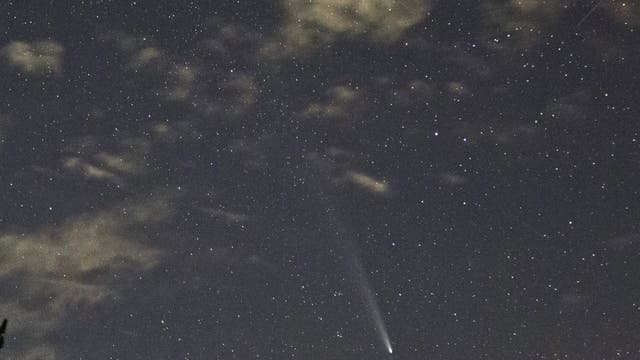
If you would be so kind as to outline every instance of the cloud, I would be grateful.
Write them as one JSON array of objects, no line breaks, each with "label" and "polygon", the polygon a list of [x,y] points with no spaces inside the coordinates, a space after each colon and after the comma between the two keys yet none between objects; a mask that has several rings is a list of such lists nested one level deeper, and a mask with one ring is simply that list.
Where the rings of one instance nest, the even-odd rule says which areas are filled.
[{"label": "cloud", "polygon": [[377,195],[390,195],[390,186],[386,181],[378,179],[362,173],[353,171],[347,171],[347,180],[364,190]]},{"label": "cloud", "polygon": [[128,225],[157,220],[166,217],[167,213],[154,206],[154,210],[150,209],[151,204],[134,206],[129,208],[123,207],[118,212],[114,211],[106,212],[91,216],[80,217],[69,221],[59,227],[43,229],[34,233],[7,234],[0,236],[0,244],[3,249],[0,259],[0,277],[21,273],[28,274],[33,277],[64,279],[99,269],[129,268],[146,269],[155,265],[157,253],[140,245],[128,238],[123,231]]},{"label": "cloud", "polygon": [[463,82],[455,81],[451,81],[446,83],[446,88],[451,95],[455,96],[459,96],[468,94],[469,92],[464,83]]},{"label": "cloud", "polygon": [[101,36],[101,40],[114,45],[118,52],[122,52],[128,63],[127,68],[131,72],[144,74],[150,82],[146,85],[150,85],[156,95],[161,95],[166,99],[174,101],[185,101],[190,99],[200,70],[197,66],[184,61],[178,61],[176,56],[169,51],[156,46],[157,41],[149,37],[142,37],[130,35],[122,32],[114,31]]},{"label": "cloud", "polygon": [[138,69],[146,66],[154,62],[160,61],[164,59],[165,55],[163,51],[155,47],[146,47],[139,50],[134,54],[132,56],[129,66],[135,69]]},{"label": "cloud", "polygon": [[339,117],[347,114],[349,109],[352,108],[359,96],[359,90],[350,86],[334,86],[327,90],[325,94],[328,100],[321,102],[313,102],[304,110],[303,114],[307,116],[316,117]]},{"label": "cloud", "polygon": [[[80,175],[87,179],[91,179],[110,182],[121,186],[125,185],[124,176],[139,175],[144,173],[145,169],[145,155],[149,153],[150,149],[150,145],[148,141],[138,138],[124,138],[120,144],[120,148],[112,152],[103,151],[99,151],[97,145],[94,140],[85,138],[64,149],[75,154],[85,155],[83,157],[75,156],[68,156],[62,160],[62,165],[63,169],[74,174]],[[91,155],[92,151],[97,153]]]},{"label": "cloud", "polygon": [[275,56],[286,55],[308,51],[333,41],[339,36],[362,37],[372,41],[387,42],[392,42],[397,40],[410,28],[421,21],[427,14],[431,7],[430,2],[425,0],[318,0],[314,1],[302,0],[288,0],[283,2],[285,13],[285,19],[281,31],[281,38],[270,43],[262,50],[265,54]]},{"label": "cloud", "polygon": [[40,41],[31,43],[20,41],[14,41],[2,48],[1,52],[9,63],[11,65],[18,68],[25,73],[37,75],[50,74],[61,74],[63,69],[62,64],[62,57],[64,50],[62,46],[56,42],[52,41]]},{"label": "cloud", "polygon": [[503,0],[488,0],[482,5],[483,19],[487,28],[493,30],[489,33],[485,34],[486,40],[494,49],[504,49],[530,47],[537,43],[548,28],[557,22],[565,8],[565,1],[559,0],[510,0],[505,3]]},{"label": "cloud", "polygon": [[[168,218],[172,212],[167,204],[168,198],[159,197],[156,201],[122,203],[111,209],[69,219],[58,226],[51,226],[32,231],[17,231],[0,235],[0,280],[4,283],[19,283],[19,286],[7,286],[0,301],[0,313],[12,319],[12,333],[19,335],[24,339],[39,343],[46,334],[55,329],[70,309],[78,310],[98,304],[115,293],[113,277],[103,275],[116,273],[122,276],[152,269],[160,262],[162,252],[143,244],[145,237],[140,229]],[[43,355],[29,355],[25,353],[22,358],[48,358]]]},{"label": "cloud", "polygon": [[172,85],[172,89],[168,95],[168,98],[172,100],[185,100],[189,95],[194,82],[196,78],[196,74],[195,70],[192,66],[184,65],[176,65],[169,75],[170,81]]},{"label": "cloud", "polygon": [[235,140],[227,146],[227,150],[242,158],[246,166],[256,169],[265,169],[269,166],[268,147],[273,138],[270,134],[258,139],[247,138]]},{"label": "cloud", "polygon": [[241,116],[254,105],[257,99],[257,90],[258,88],[255,79],[252,75],[235,72],[224,76],[224,79],[219,86],[220,96],[220,100],[224,101],[223,109],[226,115],[237,116]]},{"label": "cloud", "polygon": [[320,173],[326,175],[326,180],[335,187],[343,188],[345,184],[350,184],[373,195],[385,197],[391,196],[391,186],[386,180],[377,178],[355,169],[353,162],[358,160],[356,155],[350,151],[333,147],[329,147],[325,153],[313,152],[306,153],[304,157]]},{"label": "cloud", "polygon": [[95,155],[94,158],[95,159],[108,169],[122,173],[129,174],[139,174],[144,171],[144,166],[142,156],[144,156],[137,151],[129,149],[130,150],[119,154],[114,154],[106,152],[101,152]]},{"label": "cloud", "polygon": [[550,117],[553,124],[559,126],[574,125],[586,119],[589,107],[590,96],[585,92],[580,90],[556,99],[556,98],[549,100],[545,108],[544,113],[547,117]]},{"label": "cloud", "polygon": [[450,172],[444,172],[439,175],[439,179],[446,184],[451,185],[459,185],[468,182],[468,180],[466,177]]},{"label": "cloud", "polygon": [[232,89],[239,93],[238,97],[240,102],[248,105],[256,103],[256,94],[257,86],[253,77],[245,74],[239,74],[230,79],[229,83]]},{"label": "cloud", "polygon": [[335,161],[339,163],[347,163],[351,161],[355,156],[354,156],[353,152],[340,148],[332,146],[330,146],[330,147],[326,149],[326,152],[328,156],[329,156]]},{"label": "cloud", "polygon": [[79,174],[88,179],[93,179],[111,182],[120,185],[124,185],[124,180],[116,174],[112,172],[94,165],[78,157],[68,157],[63,160],[63,167],[71,172]]}]

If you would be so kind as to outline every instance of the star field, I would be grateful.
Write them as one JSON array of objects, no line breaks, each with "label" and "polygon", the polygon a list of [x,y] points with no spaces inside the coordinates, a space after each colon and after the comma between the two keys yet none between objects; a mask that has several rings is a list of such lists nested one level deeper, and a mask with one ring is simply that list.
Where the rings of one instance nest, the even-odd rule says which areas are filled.
[{"label": "star field", "polygon": [[426,0],[334,0],[150,2],[142,1],[6,2],[0,5],[0,316],[9,319],[0,356],[9,359],[629,359],[640,357],[639,202],[640,127],[638,107],[640,4],[629,1],[487,0],[464,2]]}]

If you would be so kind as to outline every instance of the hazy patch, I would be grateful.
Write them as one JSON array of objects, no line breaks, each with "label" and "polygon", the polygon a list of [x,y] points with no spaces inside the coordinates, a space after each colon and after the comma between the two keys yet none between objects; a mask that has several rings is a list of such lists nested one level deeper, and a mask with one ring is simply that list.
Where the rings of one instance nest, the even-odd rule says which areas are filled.
[{"label": "hazy patch", "polygon": [[150,150],[150,145],[148,141],[140,138],[124,138],[121,142],[119,148],[113,151],[100,151],[98,145],[93,138],[87,137],[79,140],[72,145],[67,147],[65,150],[74,154],[74,156],[68,156],[62,159],[62,167],[66,172],[84,177],[84,178],[110,182],[120,185],[125,185],[125,176],[142,175],[146,169],[145,156]]},{"label": "hazy patch", "polygon": [[111,182],[120,185],[124,185],[124,180],[119,176],[113,172],[106,170],[90,163],[78,157],[68,157],[63,160],[63,168],[71,172],[82,176],[87,179],[92,179]]},{"label": "hazy patch", "polygon": [[557,22],[564,9],[565,2],[560,0],[510,0],[506,2],[499,0],[488,0],[482,6],[482,18],[485,23],[485,27],[497,30],[485,34],[487,43],[496,49],[504,49],[530,47],[537,43],[551,26]]},{"label": "hazy patch", "polygon": [[176,65],[173,70],[169,73],[170,83],[172,84],[172,88],[167,97],[171,100],[183,100],[187,99],[191,92],[193,84],[196,78],[196,74],[195,70],[192,66],[184,65]]},{"label": "hazy patch", "polygon": [[552,122],[560,125],[575,124],[576,121],[584,121],[587,117],[586,109],[588,108],[590,100],[586,93],[582,91],[578,91],[557,99],[553,99],[546,105],[544,113],[546,116],[551,118]]},{"label": "hazy patch", "polygon": [[451,185],[459,185],[468,182],[468,179],[465,177],[454,173],[447,172],[440,174],[439,179],[446,184]]},{"label": "hazy patch", "polygon": [[39,41],[30,43],[21,41],[14,41],[2,48],[1,52],[7,60],[11,66],[18,68],[22,72],[35,75],[52,74],[61,74],[63,69],[62,64],[62,57],[64,50],[62,46],[56,42],[52,41]]},{"label": "hazy patch", "polygon": [[262,49],[265,54],[276,57],[308,51],[333,41],[339,36],[365,37],[373,41],[390,42],[398,40],[408,29],[421,21],[428,13],[431,7],[430,1],[422,0],[320,0],[313,1],[300,0],[283,1],[285,12],[285,20],[281,30],[281,38],[273,41]]},{"label": "hazy patch", "polygon": [[[70,219],[58,226],[51,226],[32,231],[5,233],[0,236],[0,279],[9,282],[20,279],[20,286],[3,291],[0,313],[12,319],[13,334],[23,333],[23,338],[38,339],[56,327],[69,311],[77,311],[104,301],[114,290],[111,276],[101,277],[100,273],[131,274],[150,269],[157,265],[162,255],[160,251],[144,245],[145,236],[134,229],[141,229],[148,225],[158,223],[171,215],[166,198],[161,196],[157,201],[122,203],[111,209]],[[39,359],[54,356],[52,351],[33,353],[33,359]]]},{"label": "hazy patch", "polygon": [[245,74],[239,74],[231,79],[229,83],[234,90],[238,92],[239,101],[246,105],[253,105],[256,101],[256,91],[257,87],[255,81],[253,77]]},{"label": "hazy patch", "polygon": [[6,276],[19,271],[35,276],[50,277],[57,280],[66,279],[78,274],[102,268],[149,268],[155,264],[157,253],[140,245],[128,238],[122,231],[127,226],[141,222],[156,221],[167,216],[169,211],[155,207],[151,211],[151,204],[143,204],[100,213],[92,216],[83,216],[69,221],[58,227],[43,229],[34,233],[8,234],[0,236],[0,243],[3,249],[0,265],[0,276]]},{"label": "hazy patch", "polygon": [[268,150],[267,146],[271,137],[267,136],[260,139],[239,139],[234,141],[228,145],[227,150],[235,155],[240,156],[248,167],[256,169],[265,169],[269,166]]},{"label": "hazy patch", "polygon": [[350,151],[342,149],[335,147],[331,146],[333,147],[329,147],[326,151],[327,155],[331,157],[334,160],[339,163],[345,163],[349,162],[354,158],[354,154]]},{"label": "hazy patch", "polygon": [[347,174],[347,180],[364,190],[377,195],[390,195],[390,186],[386,181],[379,179],[373,177],[362,173],[353,171],[349,171]]},{"label": "hazy patch", "polygon": [[164,55],[163,51],[155,47],[146,47],[141,49],[134,54],[130,63],[131,68],[141,68],[153,62],[153,61],[157,61],[163,59],[165,55]]},{"label": "hazy patch", "polygon": [[339,117],[347,114],[359,97],[359,89],[348,86],[334,86],[326,91],[327,100],[320,102],[313,102],[304,110],[303,114],[307,116],[316,117]]},{"label": "hazy patch", "polygon": [[455,96],[459,96],[468,94],[468,90],[465,86],[463,82],[455,81],[451,81],[446,84],[446,88],[449,93]]}]

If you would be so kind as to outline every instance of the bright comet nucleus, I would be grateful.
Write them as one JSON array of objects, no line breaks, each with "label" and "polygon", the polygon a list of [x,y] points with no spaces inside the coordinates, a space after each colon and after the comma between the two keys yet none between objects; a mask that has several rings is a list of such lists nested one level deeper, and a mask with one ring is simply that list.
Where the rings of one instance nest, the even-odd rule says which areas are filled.
[{"label": "bright comet nucleus", "polygon": [[386,348],[389,354],[392,354],[393,352],[391,344],[387,336],[383,341],[384,341]]}]

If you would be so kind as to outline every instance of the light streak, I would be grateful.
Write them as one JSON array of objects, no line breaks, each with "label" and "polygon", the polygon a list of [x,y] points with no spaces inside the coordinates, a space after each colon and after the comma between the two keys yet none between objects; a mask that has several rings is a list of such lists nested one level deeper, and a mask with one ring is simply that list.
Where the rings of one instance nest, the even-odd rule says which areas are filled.
[{"label": "light streak", "polygon": [[355,248],[351,240],[345,240],[347,243],[348,256],[350,257],[350,261],[349,261],[352,273],[355,277],[355,280],[358,285],[359,291],[373,324],[379,339],[386,349],[390,354],[393,352],[390,340],[382,314],[376,300],[375,294],[373,290],[363,266],[357,255]]}]

